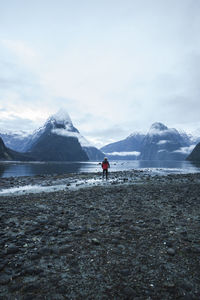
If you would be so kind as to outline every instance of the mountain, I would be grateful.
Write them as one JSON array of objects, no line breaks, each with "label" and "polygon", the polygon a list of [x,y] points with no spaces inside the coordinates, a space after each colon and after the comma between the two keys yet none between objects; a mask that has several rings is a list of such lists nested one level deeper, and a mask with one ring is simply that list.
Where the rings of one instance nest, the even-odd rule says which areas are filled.
[{"label": "mountain", "polygon": [[193,161],[200,162],[200,143],[198,143],[190,154],[186,159],[190,161]]},{"label": "mountain", "polygon": [[86,153],[90,161],[94,161],[103,160],[105,156],[105,154],[101,151],[95,147],[93,146],[84,146],[82,147],[83,149]]},{"label": "mountain", "polygon": [[1,130],[0,135],[4,142],[7,148],[8,146],[9,148],[19,152],[26,152],[26,146],[31,137],[31,132],[19,131]]},{"label": "mountain", "polygon": [[143,160],[184,160],[191,149],[191,145],[190,140],[187,134],[183,133],[179,133],[175,128],[169,128],[162,123],[156,122],[151,127],[149,131],[146,135],[142,143],[141,148],[141,154],[140,159]]},{"label": "mountain", "polygon": [[169,128],[163,124],[158,122],[154,123],[146,135],[142,133],[134,133],[120,141],[106,145],[99,150],[90,144],[80,133],[74,126],[67,112],[61,109],[59,112],[49,118],[44,125],[32,134],[24,133],[2,133],[3,138],[7,147],[15,150],[16,151],[23,151],[26,157],[32,156],[36,160],[49,161],[85,161],[89,160],[94,161],[102,160],[105,155],[110,159],[153,160],[184,160],[194,148],[198,139],[198,138],[179,131],[173,128]]},{"label": "mountain", "polygon": [[38,160],[43,161],[87,161],[88,157],[86,153],[82,148],[78,140],[77,135],[79,134],[78,130],[74,127],[70,118],[66,111],[60,110],[58,113],[50,117],[46,122],[44,126],[35,131],[31,138],[27,144],[27,149],[25,149]]},{"label": "mountain", "polygon": [[190,152],[191,152],[195,145],[194,141],[191,136],[188,135],[184,132],[180,132],[173,128],[169,128],[161,123],[157,122],[153,123],[150,129],[146,135],[142,133],[134,133],[129,136],[125,139],[114,143],[109,144],[101,148],[102,151],[105,152],[109,159],[113,159],[152,160],[184,160]]},{"label": "mountain", "polygon": [[80,161],[95,160],[102,160],[104,156],[102,152],[90,144],[79,132],[74,126],[68,114],[65,110],[59,110],[56,114],[51,116],[45,123],[44,125],[35,131],[31,135],[24,132],[3,132],[2,136],[6,146],[20,152],[27,152],[34,156],[36,160],[48,161],[49,160],[60,160],[58,161],[68,160],[72,161],[76,160]]},{"label": "mountain", "polygon": [[104,152],[109,159],[138,159],[139,155],[140,155],[141,147],[142,142],[145,136],[144,134],[137,132],[130,135],[125,139],[107,145],[101,148],[100,150]]},{"label": "mountain", "polygon": [[32,152],[38,158],[45,160],[65,160],[76,161],[99,160],[103,159],[104,155],[102,152],[90,144],[80,133],[73,125],[71,119],[68,114],[65,110],[59,110],[57,113],[49,118],[43,127],[39,128],[29,139],[26,145],[26,151]]},{"label": "mountain", "polygon": [[5,146],[5,145],[1,137],[0,138],[0,160],[13,161],[29,161],[34,160],[34,158],[27,154],[20,153],[12,150]]}]

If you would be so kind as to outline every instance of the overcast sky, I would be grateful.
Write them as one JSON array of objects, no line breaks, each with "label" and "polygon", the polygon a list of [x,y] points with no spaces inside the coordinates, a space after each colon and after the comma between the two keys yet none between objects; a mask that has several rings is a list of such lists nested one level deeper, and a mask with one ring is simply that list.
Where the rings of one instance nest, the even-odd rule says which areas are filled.
[{"label": "overcast sky", "polygon": [[72,0],[0,0],[0,129],[20,129],[33,130],[42,125],[48,117],[62,107],[67,110],[75,126],[86,138],[97,146],[103,145],[126,137],[134,131],[147,131],[151,124],[157,121],[162,122],[169,127],[177,127],[188,131],[192,131],[200,127],[200,36],[199,32],[200,24],[200,1],[195,0]]}]

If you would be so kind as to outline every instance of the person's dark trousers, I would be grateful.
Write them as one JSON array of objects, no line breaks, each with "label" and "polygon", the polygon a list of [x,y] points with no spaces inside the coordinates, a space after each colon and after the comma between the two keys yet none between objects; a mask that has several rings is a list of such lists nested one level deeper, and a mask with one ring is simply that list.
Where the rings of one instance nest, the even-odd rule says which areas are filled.
[{"label": "person's dark trousers", "polygon": [[104,169],[103,172],[103,179],[105,175],[106,173],[106,181],[108,178],[108,169]]}]

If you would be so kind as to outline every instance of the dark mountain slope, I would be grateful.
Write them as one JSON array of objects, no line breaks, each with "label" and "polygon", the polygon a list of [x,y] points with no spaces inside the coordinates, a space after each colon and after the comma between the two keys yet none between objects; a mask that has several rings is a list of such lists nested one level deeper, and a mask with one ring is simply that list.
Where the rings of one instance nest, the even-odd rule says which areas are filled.
[{"label": "dark mountain slope", "polygon": [[200,143],[198,143],[195,147],[191,153],[186,159],[190,161],[195,161],[200,162]]},{"label": "dark mountain slope", "polygon": [[20,153],[12,150],[6,147],[1,137],[0,138],[0,160],[15,161],[30,161],[35,159],[29,154]]}]

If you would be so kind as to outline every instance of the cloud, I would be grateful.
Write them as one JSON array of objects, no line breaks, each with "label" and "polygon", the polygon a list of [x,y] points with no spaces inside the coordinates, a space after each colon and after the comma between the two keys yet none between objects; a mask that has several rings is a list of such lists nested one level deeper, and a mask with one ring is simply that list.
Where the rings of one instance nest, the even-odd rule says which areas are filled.
[{"label": "cloud", "polygon": [[197,145],[190,145],[192,146],[184,147],[182,147],[179,149],[172,152],[178,153],[187,154],[189,155],[195,147]]},{"label": "cloud", "polygon": [[130,152],[116,152],[106,153],[107,155],[120,156],[139,156],[140,154],[140,152],[134,151]]},{"label": "cloud", "polygon": [[101,119],[95,121],[94,119],[93,122],[94,126],[91,128],[86,128],[86,126],[85,125],[86,130],[82,130],[82,128],[80,125],[79,129],[82,135],[84,136],[90,141],[98,147],[102,147],[109,143],[111,143],[119,139],[123,139],[129,135],[130,131],[131,130],[124,129],[120,126],[116,124],[115,126],[106,127],[103,123]]},{"label": "cloud", "polygon": [[3,129],[14,131],[18,131],[23,130],[32,132],[35,128],[37,125],[37,123],[34,123],[31,119],[27,118],[21,118],[17,116],[13,115],[9,115],[9,117],[7,118],[0,119],[0,131]]},{"label": "cloud", "polygon": [[[60,5],[53,1],[43,0],[23,4],[13,0],[13,9],[5,2],[3,6],[5,16],[1,21],[5,34],[0,41],[0,118],[2,123],[13,115],[19,118],[31,120],[28,126],[40,125],[52,114],[62,107],[68,110],[74,124],[86,138],[99,144],[103,144],[124,138],[132,132],[138,130],[147,131],[151,124],[157,121],[161,121],[173,128],[175,123],[187,130],[192,122],[194,126],[199,119],[200,40],[199,31],[200,22],[199,15],[200,2],[196,1],[172,1],[156,0],[151,3],[147,0],[137,1],[93,1],[78,2],[78,4],[61,1]],[[37,23],[34,17],[37,12]]]},{"label": "cloud", "polygon": [[18,63],[22,63],[28,66],[34,67],[35,64],[38,60],[38,54],[30,47],[23,41],[19,40],[1,39],[0,42],[3,47],[7,49],[11,54],[11,55],[15,56],[15,60],[16,60],[16,58]]}]

